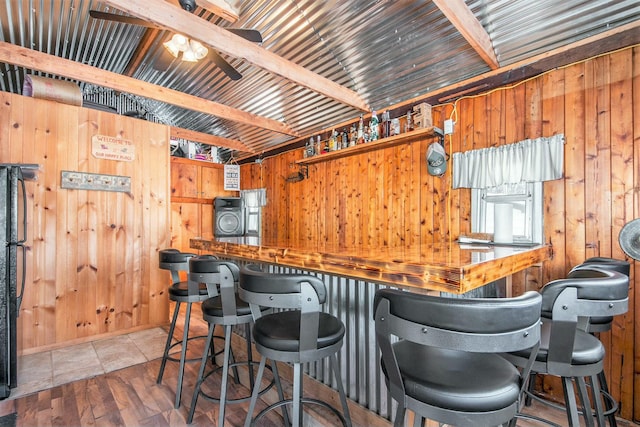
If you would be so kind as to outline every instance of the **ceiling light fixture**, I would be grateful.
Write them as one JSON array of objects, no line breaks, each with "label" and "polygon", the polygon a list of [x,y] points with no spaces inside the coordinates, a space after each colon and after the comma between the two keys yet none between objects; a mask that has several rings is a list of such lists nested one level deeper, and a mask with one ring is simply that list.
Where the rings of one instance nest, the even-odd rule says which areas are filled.
[{"label": "ceiling light fixture", "polygon": [[182,53],[181,60],[188,62],[196,62],[208,55],[208,49],[198,41],[194,40],[190,40],[186,37],[180,34],[174,34],[172,38],[162,45],[177,59],[181,51]]}]

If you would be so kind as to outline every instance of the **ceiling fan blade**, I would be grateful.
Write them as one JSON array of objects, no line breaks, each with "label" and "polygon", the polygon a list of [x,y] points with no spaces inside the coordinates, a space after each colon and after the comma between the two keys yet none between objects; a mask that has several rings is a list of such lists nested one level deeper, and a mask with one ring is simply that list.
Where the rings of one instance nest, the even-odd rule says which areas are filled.
[{"label": "ceiling fan blade", "polygon": [[251,29],[240,29],[224,28],[233,33],[250,41],[260,43],[263,41],[261,33],[259,31]]},{"label": "ceiling fan blade", "polygon": [[238,80],[243,77],[238,71],[221,56],[216,52],[210,50],[209,53],[211,61],[217,66],[232,80]]},{"label": "ceiling fan blade", "polygon": [[128,16],[98,11],[94,10],[90,10],[89,13],[92,18],[97,19],[106,20],[115,22],[143,26],[143,27],[161,29],[163,28],[161,27],[139,18]]}]

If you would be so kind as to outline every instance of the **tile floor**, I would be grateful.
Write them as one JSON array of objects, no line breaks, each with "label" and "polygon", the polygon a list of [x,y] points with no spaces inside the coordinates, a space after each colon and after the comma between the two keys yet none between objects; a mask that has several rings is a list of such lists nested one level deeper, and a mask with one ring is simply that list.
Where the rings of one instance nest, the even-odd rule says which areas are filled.
[{"label": "tile floor", "polygon": [[27,355],[20,356],[18,360],[18,386],[12,390],[10,397],[12,399],[80,379],[88,378],[152,360],[162,356],[167,334],[165,329],[158,327],[100,340],[71,346],[64,348]]}]

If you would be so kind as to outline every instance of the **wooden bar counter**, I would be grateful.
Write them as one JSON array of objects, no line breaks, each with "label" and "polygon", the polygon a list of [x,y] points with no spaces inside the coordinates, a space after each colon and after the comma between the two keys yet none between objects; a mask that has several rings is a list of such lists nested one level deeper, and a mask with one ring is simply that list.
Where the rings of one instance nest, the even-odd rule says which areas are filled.
[{"label": "wooden bar counter", "polygon": [[212,240],[190,239],[191,248],[234,259],[279,265],[406,288],[441,291],[458,294],[462,294],[502,278],[507,278],[517,272],[549,259],[552,253],[550,245],[542,245],[529,247],[514,246],[461,245],[456,242],[399,248],[335,249],[328,247],[310,246],[308,242],[303,243],[252,237],[222,237]]},{"label": "wooden bar counter", "polygon": [[[463,298],[476,296],[483,297],[510,296],[511,275],[550,259],[552,254],[551,247],[546,245],[530,247],[474,245],[461,245],[456,242],[400,248],[334,248],[324,245],[251,237],[220,237],[212,240],[190,239],[191,248],[243,263],[258,263],[267,266],[269,271],[284,273],[300,270],[317,274],[326,285],[328,298],[323,309],[339,318],[345,324],[346,334],[339,356],[346,394],[358,404],[352,405],[352,417],[361,418],[353,426],[389,426],[395,409],[386,387],[380,366],[372,309],[377,290],[389,286],[416,292],[442,292],[446,295],[456,294]],[[307,374],[325,385],[331,386],[331,378],[322,363],[312,363]],[[502,284],[504,278],[505,293],[496,291]],[[500,280],[500,286],[494,286]]]}]

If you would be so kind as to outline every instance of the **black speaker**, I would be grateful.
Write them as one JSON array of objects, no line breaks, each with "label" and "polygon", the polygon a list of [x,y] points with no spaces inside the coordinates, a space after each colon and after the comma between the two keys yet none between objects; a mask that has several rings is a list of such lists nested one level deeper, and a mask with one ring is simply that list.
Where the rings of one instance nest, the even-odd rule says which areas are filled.
[{"label": "black speaker", "polygon": [[244,208],[242,199],[238,197],[218,197],[214,199],[214,233],[215,237],[235,236],[243,236],[245,231]]}]

